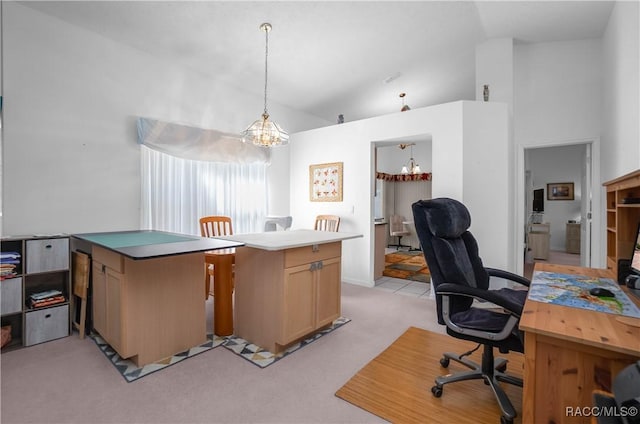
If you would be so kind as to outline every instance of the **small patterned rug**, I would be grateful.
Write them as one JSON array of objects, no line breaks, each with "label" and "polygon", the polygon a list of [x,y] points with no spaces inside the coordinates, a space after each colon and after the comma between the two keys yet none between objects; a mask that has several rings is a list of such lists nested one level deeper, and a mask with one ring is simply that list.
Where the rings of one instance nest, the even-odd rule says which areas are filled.
[{"label": "small patterned rug", "polygon": [[127,382],[131,382],[155,372],[212,349],[222,345],[226,338],[217,336],[212,334],[207,334],[207,341],[200,345],[158,361],[154,363],[139,367],[129,359],[122,359],[116,351],[98,334],[92,333],[90,336],[104,354],[116,368]]},{"label": "small patterned rug", "polygon": [[207,341],[201,345],[192,348],[151,364],[139,367],[129,359],[122,359],[114,349],[97,333],[92,333],[90,336],[103,353],[116,368],[127,382],[131,382],[192,357],[220,346],[225,347],[236,354],[261,368],[264,368],[274,363],[325,335],[339,328],[351,320],[341,316],[325,329],[314,334],[291,346],[283,352],[274,354],[239,337],[232,335],[223,337],[212,334],[207,334]]},{"label": "small patterned rug", "polygon": [[341,317],[336,320],[327,328],[314,334],[291,346],[282,352],[275,354],[268,351],[239,337],[229,336],[223,344],[224,347],[259,367],[264,368],[276,362],[294,352],[311,343],[325,335],[339,328],[350,321],[348,318]]},{"label": "small patterned rug", "polygon": [[430,283],[430,275],[422,251],[398,251],[385,255],[385,269],[382,271],[384,276],[421,282]]}]

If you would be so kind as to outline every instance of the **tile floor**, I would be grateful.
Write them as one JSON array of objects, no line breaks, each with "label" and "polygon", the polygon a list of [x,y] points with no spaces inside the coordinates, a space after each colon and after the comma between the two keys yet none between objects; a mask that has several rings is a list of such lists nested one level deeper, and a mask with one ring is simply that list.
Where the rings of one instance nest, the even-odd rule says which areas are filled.
[{"label": "tile floor", "polygon": [[379,279],[375,281],[375,288],[397,294],[414,297],[423,298],[429,298],[431,285],[425,283],[383,276]]},{"label": "tile floor", "polygon": [[[383,276],[375,281],[375,288],[378,289],[402,295],[421,298],[430,298],[430,293],[431,285],[424,283],[414,281]],[[392,253],[398,249],[388,247],[385,250],[385,254]]]}]

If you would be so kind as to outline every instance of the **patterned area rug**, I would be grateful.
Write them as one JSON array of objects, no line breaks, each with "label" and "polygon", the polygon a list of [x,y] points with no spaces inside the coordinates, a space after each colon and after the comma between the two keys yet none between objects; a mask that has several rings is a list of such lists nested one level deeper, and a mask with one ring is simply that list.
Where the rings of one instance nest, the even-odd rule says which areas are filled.
[{"label": "patterned area rug", "polygon": [[222,337],[211,334],[207,334],[207,342],[154,363],[139,367],[130,360],[121,358],[118,354],[99,334],[93,333],[89,335],[104,354],[116,368],[127,382],[132,382],[138,379],[192,357],[220,346],[224,346],[231,351],[259,367],[264,368],[272,364],[342,326],[351,320],[341,316],[328,327],[293,345],[284,351],[277,354],[272,353],[233,335]]},{"label": "patterned area rug", "polygon": [[226,338],[208,334],[206,342],[200,345],[154,363],[139,367],[129,359],[122,359],[114,349],[98,334],[92,333],[90,336],[100,349],[116,368],[127,382],[131,382],[155,372],[180,362],[184,360],[217,347],[223,344]]},{"label": "patterned area rug", "polygon": [[228,349],[259,367],[264,368],[276,362],[290,354],[315,341],[325,335],[339,328],[350,321],[348,318],[341,317],[336,320],[327,328],[314,334],[307,338],[291,346],[284,351],[277,354],[272,353],[264,349],[241,338],[233,336],[229,336],[223,344],[224,347]]},{"label": "patterned area rug", "polygon": [[430,275],[422,251],[398,251],[385,255],[385,269],[382,271],[384,276],[428,283],[430,282]]}]

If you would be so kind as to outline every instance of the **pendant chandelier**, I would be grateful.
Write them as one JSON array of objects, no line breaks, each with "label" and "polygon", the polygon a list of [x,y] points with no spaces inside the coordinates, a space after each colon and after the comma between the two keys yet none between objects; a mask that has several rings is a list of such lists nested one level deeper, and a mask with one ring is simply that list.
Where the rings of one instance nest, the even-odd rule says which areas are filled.
[{"label": "pendant chandelier", "polygon": [[270,23],[262,23],[259,28],[265,32],[265,56],[264,111],[260,118],[251,124],[242,134],[242,141],[248,143],[252,143],[259,146],[268,147],[288,144],[289,136],[277,123],[269,120],[269,115],[267,109],[267,85],[268,41],[268,34],[272,27]]},{"label": "pendant chandelier", "polygon": [[[411,155],[408,163],[402,167],[401,174],[419,174],[421,171],[419,164],[418,164],[414,161],[412,149],[414,143],[409,144]],[[407,144],[401,144],[399,148],[403,149],[407,147]]]}]

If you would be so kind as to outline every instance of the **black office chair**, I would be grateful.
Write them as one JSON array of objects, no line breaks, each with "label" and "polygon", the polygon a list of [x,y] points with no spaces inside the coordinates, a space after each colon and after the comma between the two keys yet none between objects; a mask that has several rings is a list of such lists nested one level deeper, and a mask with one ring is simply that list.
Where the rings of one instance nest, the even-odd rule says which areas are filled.
[{"label": "black office chair", "polygon": [[628,366],[621,371],[615,376],[612,386],[612,393],[605,392],[600,390],[594,390],[593,395],[594,405],[602,411],[607,410],[617,413],[611,414],[601,414],[597,416],[597,424],[640,424],[640,414],[637,413],[640,409],[640,360],[635,363]]},{"label": "black office chair", "polygon": [[[501,423],[512,423],[516,415],[515,410],[499,383],[504,382],[522,387],[522,379],[505,374],[507,362],[504,358],[494,358],[493,348],[497,347],[502,354],[511,351],[523,352],[523,337],[517,328],[528,291],[511,289],[489,290],[489,281],[491,276],[507,279],[528,287],[531,281],[509,272],[491,268],[485,268],[479,255],[477,242],[469,231],[471,219],[467,208],[458,201],[446,198],[418,201],[412,205],[415,227],[431,276],[431,282],[436,295],[438,322],[446,327],[447,333],[453,337],[478,343],[478,347],[464,354],[444,353],[440,363],[446,369],[451,359],[471,369],[465,372],[437,377],[431,391],[435,397],[441,397],[445,384],[466,380],[481,379],[493,389],[502,412]],[[480,345],[484,346],[481,365],[464,358],[478,349]],[[498,305],[492,309],[474,307],[474,299]]]}]

